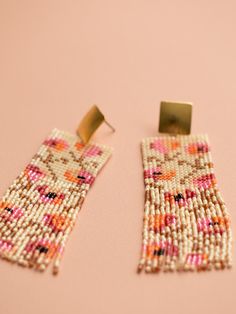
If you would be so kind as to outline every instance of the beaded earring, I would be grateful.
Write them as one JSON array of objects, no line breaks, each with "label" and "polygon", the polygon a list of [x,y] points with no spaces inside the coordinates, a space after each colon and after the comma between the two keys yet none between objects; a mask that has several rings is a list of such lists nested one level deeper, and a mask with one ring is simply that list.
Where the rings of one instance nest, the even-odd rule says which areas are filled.
[{"label": "beaded earring", "polygon": [[217,185],[210,150],[208,137],[204,135],[185,135],[190,132],[191,114],[191,104],[184,104],[161,102],[159,132],[172,133],[168,135],[143,139],[141,147],[143,160],[145,191],[145,205],[144,214],[142,248],[138,271],[152,272],[180,270],[204,270],[229,268],[231,264],[231,233],[228,212]]},{"label": "beaded earring", "polygon": [[[0,257],[9,261],[14,262],[26,267],[30,267],[42,271],[53,261],[53,273],[57,273],[59,269],[59,265],[63,254],[68,237],[73,228],[86,195],[91,186],[94,182],[96,177],[111,155],[112,149],[103,145],[92,143],[90,144],[82,142],[78,137],[62,131],[54,129],[48,138],[44,141],[39,150],[25,169],[10,186],[0,202]],[[96,107],[88,116],[92,117],[96,120],[98,114],[102,115]],[[93,119],[82,124],[84,131],[92,123],[93,125]],[[91,128],[91,132],[87,132],[87,140],[101,123],[98,123],[96,128]]]}]

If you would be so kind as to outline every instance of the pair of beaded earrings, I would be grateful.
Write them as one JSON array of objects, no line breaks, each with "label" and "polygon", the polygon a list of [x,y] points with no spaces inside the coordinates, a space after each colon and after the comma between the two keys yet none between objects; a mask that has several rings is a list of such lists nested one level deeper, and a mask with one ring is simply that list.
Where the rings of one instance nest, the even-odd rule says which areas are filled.
[{"label": "pair of beaded earrings", "polygon": [[[185,135],[190,133],[191,105],[185,104],[163,102],[161,106],[160,125],[160,132],[171,133],[172,135],[149,138],[143,140],[141,145],[143,159],[145,190],[145,201],[141,257],[138,266],[138,271],[155,272],[161,270],[167,271],[178,270],[202,270],[214,268],[219,269],[231,267],[231,231],[229,227],[229,219],[226,207],[217,186],[210,151],[207,135]],[[53,273],[57,273],[67,240],[74,226],[77,217],[87,193],[99,172],[111,156],[112,149],[105,146],[88,142],[91,136],[104,121],[111,127],[98,108],[94,106],[83,119],[77,131],[79,137],[54,129],[27,166],[8,189],[0,202],[0,255],[3,259],[42,271],[53,261]]]}]

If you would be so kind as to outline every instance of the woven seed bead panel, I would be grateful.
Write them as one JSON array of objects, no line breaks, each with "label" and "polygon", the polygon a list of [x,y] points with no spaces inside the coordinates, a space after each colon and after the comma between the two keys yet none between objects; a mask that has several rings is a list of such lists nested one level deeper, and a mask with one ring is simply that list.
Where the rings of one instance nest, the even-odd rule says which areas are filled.
[{"label": "woven seed bead panel", "polygon": [[213,268],[220,269],[231,267],[231,231],[229,225],[229,218],[225,204],[218,189],[214,172],[208,139],[206,135],[197,136],[159,137],[144,139],[141,146],[143,159],[145,188],[145,202],[143,230],[142,250],[138,270],[144,269],[148,272],[180,270],[208,270]]},{"label": "woven seed bead panel", "polygon": [[86,195],[99,172],[111,155],[111,149],[101,145],[93,144],[89,144],[85,146],[79,142],[77,137],[59,130],[54,129],[51,134],[43,143],[38,152],[33,158],[30,163],[7,190],[0,203],[0,257],[27,267],[31,267],[41,271],[45,270],[51,261],[54,261],[53,268],[54,273],[58,272],[60,261],[69,235],[72,230]]}]

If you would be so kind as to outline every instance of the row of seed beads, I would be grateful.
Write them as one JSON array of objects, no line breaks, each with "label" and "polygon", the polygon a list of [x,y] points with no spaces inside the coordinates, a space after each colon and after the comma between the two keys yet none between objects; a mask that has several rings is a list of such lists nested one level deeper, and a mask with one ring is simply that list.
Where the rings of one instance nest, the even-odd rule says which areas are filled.
[{"label": "row of seed beads", "polygon": [[[205,198],[205,202],[203,204],[203,199],[204,193],[208,193],[208,190],[204,191],[201,187],[200,192],[195,187],[197,198],[193,200],[194,207],[192,209],[191,204],[187,204],[187,208],[185,210],[185,214],[187,233],[187,240],[185,236],[184,237],[183,243],[187,243],[187,252],[185,252],[184,256],[192,255],[193,258],[190,257],[190,264],[187,259],[185,259],[184,270],[193,270],[196,268],[200,269],[204,269],[206,265],[206,260],[199,264],[191,263],[191,258],[194,262],[194,255],[203,255],[203,231],[198,232],[197,227],[197,219],[199,216],[199,212],[201,213],[200,218],[204,219],[208,218],[209,219],[216,216],[215,208]],[[208,268],[212,268],[211,267],[212,262],[214,258],[214,266],[219,269],[220,265],[216,262],[219,260],[219,251],[217,255],[215,248],[216,238],[218,236],[218,243],[221,243],[220,238],[220,233],[214,234],[214,231],[210,236],[211,241],[210,246],[210,252],[206,246],[205,255],[207,255],[210,253],[208,265]],[[205,154],[201,156],[201,161],[209,162],[209,154]],[[203,172],[197,173],[203,175],[209,174],[208,170],[205,166],[202,171]],[[184,220],[184,215],[181,215],[180,218],[182,226],[183,228]],[[205,213],[204,211],[204,206],[211,206]],[[191,162],[192,160],[185,154],[185,158]],[[188,144],[188,141],[184,141],[183,147]],[[197,178],[197,175],[193,173],[193,178]],[[181,178],[186,171],[184,170],[183,174],[180,175]],[[218,217],[222,213],[218,211]],[[209,237],[209,235],[206,234],[206,237]],[[201,138],[197,140],[200,142]],[[179,186],[179,191],[181,188]],[[219,249],[219,246],[216,248]]]},{"label": "row of seed beads", "polygon": [[[93,160],[94,159],[94,161],[98,161],[98,159],[94,158],[92,159],[88,166],[86,170],[90,173],[95,177],[96,177],[101,167],[105,164],[109,157],[111,153],[111,151],[104,147],[103,148],[103,154],[99,158],[99,166],[98,168],[94,166]],[[71,202],[71,206],[73,207],[73,211],[71,213],[70,217],[74,223],[80,210],[86,195],[86,194],[89,189],[89,185],[85,183],[83,189],[80,193],[80,197],[78,200],[75,196],[74,202]],[[57,274],[59,267],[63,252],[64,252],[66,242],[67,242],[70,232],[72,231],[73,225],[71,225],[62,236],[61,238],[60,245],[61,249],[58,253],[55,260],[53,268],[53,272]],[[80,161],[83,162],[83,160]]]},{"label": "row of seed beads", "polygon": [[[21,237],[18,239],[20,240],[24,240],[24,235],[27,234],[27,231],[30,231],[30,227],[27,228],[24,231],[24,226],[25,228],[27,224],[27,222],[25,221],[22,222],[23,218],[22,218],[16,223],[23,228],[22,230],[21,228],[19,233],[12,239],[15,240],[17,240],[17,236],[19,237],[20,233],[21,233]],[[17,260],[18,256],[19,257],[18,262],[21,264],[23,264],[22,256],[20,256],[21,253],[25,243],[26,242],[29,240],[29,237],[26,237],[26,239],[22,244],[20,247],[16,243],[15,248],[16,249],[18,249],[16,254],[12,258],[12,260]],[[10,198],[12,197],[8,198],[11,202],[12,203],[14,203],[14,206],[18,205],[19,206],[27,205],[23,203],[25,202],[18,202],[19,199],[14,198],[16,197]],[[47,208],[49,204],[46,204],[46,206],[41,206],[41,208]],[[37,210],[37,213],[39,217],[39,210]],[[30,193],[32,189],[31,188],[28,192]],[[35,214],[33,210],[31,214]],[[9,240],[11,240],[11,237],[9,237]],[[9,233],[10,229],[9,231],[8,229],[8,235]],[[31,186],[34,187],[34,185]],[[14,202],[12,202],[13,200]],[[24,219],[26,220],[28,219]],[[17,241],[19,242],[21,241]],[[20,186],[19,187],[20,189]],[[26,206],[25,207],[26,209]],[[37,215],[36,216],[37,218]],[[22,234],[23,233],[23,236]]]},{"label": "row of seed beads", "polygon": [[[194,266],[186,264],[186,261],[188,254],[196,254],[196,251],[191,251],[196,247],[197,227],[197,226],[193,208],[189,208],[188,205],[186,206],[181,206],[180,213],[181,211],[180,220],[180,231],[183,235],[183,254],[181,257],[181,263],[179,266],[179,268],[186,270],[190,269]],[[177,178],[177,182],[175,182],[177,190],[180,190],[181,188],[179,184],[179,179],[188,175],[188,171],[187,167],[184,165],[181,167],[179,167],[179,178]],[[181,157],[184,160],[191,162],[192,160],[188,160],[188,156],[184,154],[184,148],[188,145],[189,141],[188,142],[187,136],[186,138],[182,138],[181,145]],[[189,183],[187,179],[187,184],[187,188]],[[183,191],[181,191],[183,195],[184,195]]]},{"label": "row of seed beads", "polygon": [[[146,191],[149,191],[146,193],[146,197],[145,214],[143,236],[143,246],[142,257],[139,266],[140,271],[144,265],[147,272],[156,271],[162,268],[165,270],[174,269],[174,262],[175,256],[171,257],[166,255],[162,255],[158,256],[153,254],[153,250],[156,248],[158,243],[163,243],[165,244],[173,242],[171,237],[170,228],[166,227],[164,231],[158,232],[159,231],[154,232],[155,220],[158,216],[162,215],[163,218],[165,214],[175,213],[175,208],[170,209],[165,207],[164,193],[164,189],[159,189],[158,184],[154,183],[152,179],[145,179]],[[147,162],[147,158],[149,150],[150,140],[143,142],[143,147],[144,169],[155,168],[157,165],[155,161]],[[145,261],[146,253],[146,243],[148,244],[149,250],[152,248],[148,253],[146,260]],[[175,230],[173,230],[174,235],[176,236]]]},{"label": "row of seed beads", "polygon": [[[25,189],[21,182],[23,181],[27,182],[27,185],[29,185],[29,181],[28,183],[26,177],[23,173],[17,181],[16,179],[16,188],[25,196],[31,195],[31,203],[27,204],[28,202],[24,200],[24,198],[19,197],[19,193],[7,193],[3,200],[6,200],[13,204],[25,209],[24,216],[17,221],[12,223],[12,224],[17,226],[12,230],[16,233],[9,234],[11,227],[7,231],[9,235],[8,240],[11,240],[12,243],[15,243],[14,248],[6,257],[9,259],[25,266],[29,266],[27,260],[31,257],[32,253],[28,253],[26,260],[23,259],[26,253],[24,249],[26,244],[30,239],[30,235],[33,234],[32,241],[36,241],[39,234],[42,239],[43,232],[47,228],[42,225],[37,230],[35,227],[36,225],[31,224],[39,221],[38,217],[47,210],[50,204],[43,205],[45,204],[37,205],[37,196],[33,195],[36,193],[35,189],[36,185],[33,183],[29,189]],[[36,253],[34,255],[34,261],[37,257]],[[45,179],[43,183],[46,183]],[[9,223],[7,221],[6,225]],[[45,236],[47,237],[47,233]]]},{"label": "row of seed beads", "polygon": [[[174,217],[178,217],[177,219],[175,218],[175,223],[165,227],[164,232],[165,232],[166,240],[167,243],[171,243],[172,251],[172,255],[170,256],[166,256],[165,263],[162,269],[166,271],[171,270],[169,271],[175,270],[176,266],[176,254],[173,254],[173,249],[174,247],[178,248],[177,233],[177,228],[176,223],[179,221],[179,215],[181,214],[182,206],[176,204],[175,200],[174,200],[172,195],[171,197],[171,201],[170,202],[166,202],[164,196],[163,194],[163,197],[163,206],[166,214],[170,214],[174,216]],[[174,177],[171,181],[163,182],[163,193],[170,193],[170,192],[175,195],[177,195],[177,193],[181,193],[181,192],[178,188],[178,183]],[[172,170],[178,166],[172,163],[174,162],[167,162],[166,165],[166,170],[168,171]],[[171,146],[172,142],[172,138],[170,138],[166,137],[165,139],[167,146]],[[173,158],[173,154],[169,153],[169,157]],[[174,184],[173,185],[172,180],[174,180]],[[174,138],[175,142],[176,138]]]},{"label": "row of seed beads", "polygon": [[[48,250],[49,254],[42,254],[37,250],[28,253],[26,258],[29,262],[29,266],[33,267],[40,270],[45,270],[45,264],[43,263],[47,255],[47,260],[50,260],[49,256],[52,258],[56,252],[56,246],[53,248],[51,248],[50,241],[57,241],[56,237],[58,237],[60,233],[56,234],[47,226],[41,223],[43,219],[43,217],[46,213],[53,214],[59,211],[59,204],[53,205],[49,203],[47,204],[41,204],[38,208],[36,207],[32,215],[32,220],[38,224],[38,229],[33,228],[28,232],[32,235],[31,242],[43,240],[45,245],[49,240]],[[55,182],[49,178],[46,181],[42,180],[44,184],[47,183],[50,187],[50,189],[57,189],[61,190],[67,186],[63,186],[63,182],[59,181]],[[46,153],[46,148],[42,145],[41,152],[41,157]],[[39,161],[37,158],[34,162],[34,165],[38,165]],[[37,202],[38,195],[35,190],[35,197]],[[58,136],[57,131],[52,138]],[[62,208],[67,204],[64,204],[60,207]],[[25,250],[23,256],[27,253]],[[70,186],[69,184],[66,185]],[[39,184],[39,182],[36,183]]]},{"label": "row of seed beads", "polygon": [[[75,222],[77,215],[73,215],[74,212],[76,212],[77,206],[81,197],[83,197],[83,189],[87,189],[86,183],[81,186],[77,187],[76,184],[72,184],[61,180],[58,180],[55,185],[56,188],[61,191],[64,191],[65,194],[69,193],[69,188],[73,190],[71,193],[70,197],[66,202],[59,206],[57,205],[52,207],[50,214],[52,215],[56,214],[59,215],[63,215],[63,218],[67,218],[71,219],[68,227],[63,231],[60,230],[56,232],[55,231],[48,235],[48,231],[50,231],[50,227],[45,227],[44,230],[45,232],[42,237],[48,239],[49,243],[53,243],[53,249],[49,250],[49,254],[41,255],[36,262],[39,266],[40,270],[45,270],[53,257],[54,261],[53,271],[56,275],[59,269],[59,263],[61,258],[64,251],[65,243],[64,239],[65,235],[69,234],[71,231]],[[74,141],[69,138],[66,138],[71,147]],[[54,135],[56,139],[60,135],[60,131],[56,131]],[[66,210],[69,206],[71,208],[69,212]],[[62,167],[62,173],[66,170]],[[43,217],[41,214],[41,221]]]},{"label": "row of seed beads", "polygon": [[[218,191],[217,185],[206,189],[200,187],[200,191],[196,191],[198,204],[195,212],[198,213],[198,218],[203,219],[207,221],[214,221],[215,218],[222,219],[223,224],[212,226],[208,226],[212,233],[205,232],[205,240],[203,245],[203,232],[201,231],[197,234],[198,238],[198,247],[199,251],[197,253],[205,255],[203,256],[208,256],[208,261],[203,260],[202,267],[200,264],[199,269],[203,268],[210,269],[213,267],[217,269],[223,268],[227,267],[229,263],[226,258],[226,252],[227,242],[230,247],[231,240],[230,235],[230,230],[228,224],[229,223],[225,223],[228,218],[227,212],[222,210],[223,201],[217,197]],[[205,153],[203,154],[199,153],[203,167],[200,175],[208,175],[213,174],[212,169],[213,168],[208,166],[212,164],[211,153]],[[208,142],[206,137],[202,137],[198,139],[198,142]],[[230,259],[230,252],[228,251],[227,259]],[[196,175],[193,176],[196,178]]]},{"label": "row of seed beads", "polygon": [[[143,231],[142,250],[142,254],[138,269],[140,272],[144,266],[147,272],[150,272],[153,268],[153,264],[154,262],[154,267],[157,267],[157,262],[156,258],[153,262],[153,248],[155,247],[155,241],[158,241],[155,238],[154,228],[155,222],[156,207],[159,212],[159,201],[160,203],[159,192],[155,187],[154,182],[152,178],[145,178],[145,201],[144,220]],[[148,161],[148,142],[144,141],[142,144],[143,161],[144,165],[144,171],[155,166],[155,162],[151,161]]]},{"label": "row of seed beads", "polygon": [[[5,224],[5,228],[2,229],[7,229],[8,238],[6,240],[8,240],[12,242],[17,242],[14,248],[10,253],[8,257],[12,256],[12,259],[16,259],[17,255],[16,256],[17,251],[21,248],[20,245],[20,241],[18,241],[17,243],[18,238],[19,240],[23,239],[23,233],[24,229],[23,228],[25,221],[25,217],[22,216],[18,221],[9,222],[9,221]],[[23,204],[24,206],[24,202],[19,196],[19,194],[22,190],[22,193],[26,193],[27,189],[27,187],[26,189],[28,183],[23,173],[22,174],[13,184],[12,187],[16,189],[16,192],[14,192],[14,189],[11,193],[11,187],[3,198],[3,201],[5,201],[9,202],[15,206],[13,207],[19,207],[20,209]],[[4,235],[2,234],[3,239],[5,240]],[[11,255],[14,253],[14,256]]]},{"label": "row of seed beads", "polygon": [[221,264],[228,268],[232,268],[232,235],[230,225],[230,218],[227,209],[220,193],[217,187],[216,187],[214,191],[214,194],[217,200],[218,204],[218,210],[222,210],[223,219],[227,222],[225,225],[226,232],[223,233],[222,238],[222,246],[221,259],[220,257]]},{"label": "row of seed beads", "polygon": [[[56,237],[56,242],[60,248],[56,253],[56,254],[53,266],[53,271],[55,274],[58,272],[61,260],[65,247],[67,241],[70,233],[72,230],[78,214],[80,210],[86,195],[89,189],[90,185],[83,183],[79,189],[79,191],[75,184],[72,184],[74,190],[67,205],[71,208],[69,212],[66,212],[67,217],[71,219],[72,222],[67,229],[63,232],[59,232],[57,239]],[[86,162],[86,158],[81,157],[80,160],[81,165],[85,163],[87,164],[86,169],[89,173],[96,177],[100,168],[105,164],[110,155],[110,150],[102,146],[101,146],[103,153],[101,157],[100,155],[98,160],[96,157],[91,158],[89,163]],[[96,168],[93,161],[96,161],[100,164]],[[44,269],[47,266],[45,265]]]},{"label": "row of seed beads", "polygon": [[[191,205],[187,204],[185,205],[187,206],[183,206],[182,210],[186,220],[186,224],[183,226],[182,221],[181,223],[182,229],[187,231],[187,235],[184,238],[185,245],[185,250],[183,256],[184,261],[186,261],[188,254],[197,254],[196,249],[197,251],[197,226],[194,206],[192,207]],[[186,167],[181,167],[182,173],[180,171],[180,177],[185,177],[188,173]],[[180,152],[183,154],[180,156],[185,158],[183,159],[190,163],[194,161],[184,155],[184,151]],[[194,265],[189,265],[184,263],[183,266],[185,270],[191,269]],[[188,141],[183,141],[181,147],[185,147],[188,143]],[[189,185],[189,181],[187,179],[186,181],[186,187],[190,186]]]},{"label": "row of seed beads", "polygon": [[[156,244],[161,243],[167,243],[167,239],[165,234],[162,230],[161,233],[157,232],[153,235],[153,229],[154,225],[155,215],[161,217],[160,215],[164,215],[169,212],[170,212],[168,207],[166,211],[164,204],[164,198],[163,200],[164,192],[160,193],[158,187],[154,187],[157,193],[153,193],[153,188],[151,188],[151,195],[150,199],[151,201],[151,205],[147,201],[147,206],[152,207],[149,216],[148,214],[149,219],[147,224],[144,227],[144,235],[148,234],[149,241],[148,242],[149,248],[154,246],[155,249]],[[142,268],[142,264],[145,263],[146,265],[146,271],[148,272],[157,270],[163,267],[167,268],[167,264],[171,262],[166,260],[164,256],[154,256],[150,255],[154,252],[150,251],[146,263],[142,259],[139,267]],[[147,146],[145,142],[143,144],[143,155],[145,156],[149,149],[149,143],[151,142],[147,141]],[[148,167],[153,168],[157,166],[154,159],[147,166]],[[144,157],[144,166],[146,170],[146,168],[146,157]],[[148,183],[146,178],[145,182],[149,187],[149,181]],[[155,211],[153,208],[153,203],[155,207]],[[171,266],[173,269],[173,262]],[[145,248],[145,242],[143,246]],[[146,216],[146,210],[145,213]],[[144,256],[144,251],[143,254]]]},{"label": "row of seed beads", "polygon": [[[210,225],[211,233],[205,232],[205,241],[203,245],[203,231],[201,231],[197,234],[198,238],[198,251],[197,253],[201,254],[205,254],[202,256],[208,257],[209,260],[203,259],[202,265],[197,266],[200,270],[202,268],[211,269],[212,267],[219,268],[225,268],[225,263],[219,263],[221,251],[222,241],[220,232],[217,232],[219,228],[218,226],[213,227]],[[200,191],[196,188],[197,199],[197,203],[195,209],[195,213],[199,219],[207,221],[214,220],[215,217],[223,217],[222,212],[217,201],[215,199],[215,191],[211,188],[205,189],[200,187]],[[212,164],[211,157],[210,153],[206,153],[200,156],[199,155],[203,167],[202,171],[198,171],[203,175],[208,175],[212,173],[211,167],[206,166]],[[226,234],[224,229],[223,235]]]},{"label": "row of seed beads", "polygon": [[[164,188],[164,192],[171,193],[171,201],[167,202],[163,198],[164,207],[167,213],[171,213],[175,219],[175,223],[171,224],[170,226],[166,226],[165,231],[167,240],[166,241],[172,245],[172,255],[167,257],[163,269],[167,271],[169,270],[182,269],[184,262],[184,258],[189,248],[191,241],[191,229],[187,227],[190,226],[190,218],[188,214],[185,209],[182,199],[176,202],[173,195],[179,196],[179,195],[183,196],[184,192],[183,188],[179,185],[179,177],[182,177],[186,175],[184,167],[180,167],[178,164],[178,160],[175,160],[174,157],[175,152],[171,153],[170,151],[169,155],[173,160],[170,162],[166,162],[165,166],[167,170],[179,169],[176,175],[171,181],[163,182]],[[167,145],[171,147],[172,141],[176,141],[176,138],[168,137],[165,140]],[[182,144],[180,148],[182,156]],[[178,254],[178,261],[177,258],[177,252]],[[173,254],[174,250],[175,254]]]},{"label": "row of seed beads", "polygon": [[[149,230],[149,218],[150,198],[150,188],[151,190],[150,183],[149,184],[150,179],[146,178],[145,179],[145,196],[144,213],[143,222],[142,241],[142,245],[141,256],[138,267],[138,271],[140,272],[146,266],[146,262],[148,257],[148,250]],[[148,152],[145,148],[145,141],[143,141],[142,144],[142,150],[143,164],[144,170],[148,169],[149,164],[147,160],[148,156],[147,152]]]},{"label": "row of seed beads", "polygon": [[[51,183],[50,188],[54,188],[54,182],[50,182],[50,178],[46,178],[46,179],[33,182],[27,184],[31,184],[31,188],[26,193],[27,196],[30,196],[30,204],[26,202],[22,204],[22,207],[25,211],[26,217],[24,217],[25,221],[22,227],[24,230],[22,237],[25,237],[25,240],[22,245],[20,250],[18,250],[14,259],[20,264],[24,266],[34,267],[35,268],[39,268],[37,261],[40,257],[39,251],[37,250],[28,253],[25,249],[26,243],[33,242],[37,242],[40,238],[44,238],[43,237],[47,227],[42,224],[38,224],[40,223],[40,215],[44,214],[49,208],[50,204],[38,204],[38,193],[36,190],[36,186],[39,184],[47,184]],[[39,153],[43,158],[46,153],[46,147],[41,146]],[[38,165],[38,159],[32,161],[33,165]],[[45,237],[47,240],[47,233]]]},{"label": "row of seed beads", "polygon": [[[203,245],[203,237],[207,238],[208,236],[207,232],[205,233],[205,237],[203,230],[198,231],[196,225],[196,220],[200,220],[207,221],[207,217],[205,207],[207,204],[204,203],[202,197],[204,190],[203,188],[197,189],[199,188],[195,188],[196,198],[194,198],[193,203],[193,209],[191,212],[192,216],[193,214],[193,220],[195,217],[195,226],[196,230],[194,236],[194,244],[193,248],[192,253],[197,254],[208,256],[209,252],[209,250],[207,246]],[[197,174],[193,174],[193,178],[197,179],[197,175],[203,175],[206,173],[207,169],[207,165],[209,161],[208,159],[208,155],[209,154],[205,153],[198,156],[202,169],[199,170]],[[209,268],[209,263],[210,262],[205,259],[203,259],[202,265],[196,266],[200,269]],[[194,269],[195,266],[190,264],[185,266],[191,268],[189,269]],[[195,141],[201,142],[201,140],[205,140],[206,139],[196,138]],[[194,162],[194,160],[191,161]]]}]

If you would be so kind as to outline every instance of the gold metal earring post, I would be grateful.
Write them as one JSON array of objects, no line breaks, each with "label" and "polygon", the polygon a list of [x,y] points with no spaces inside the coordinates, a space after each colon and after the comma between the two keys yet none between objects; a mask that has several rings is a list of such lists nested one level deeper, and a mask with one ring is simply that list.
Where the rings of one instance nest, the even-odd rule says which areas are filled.
[{"label": "gold metal earring post", "polygon": [[106,123],[109,128],[114,132],[115,132],[115,128],[109,123],[108,123],[100,109],[95,105],[92,106],[92,107],[86,114],[81,121],[77,130],[77,134],[81,139],[84,144],[85,144],[89,141],[92,136],[101,125],[101,124]]},{"label": "gold metal earring post", "polygon": [[107,124],[107,125],[114,133],[116,131],[114,127],[109,123],[105,120],[104,119],[104,123]]},{"label": "gold metal earring post", "polygon": [[181,134],[186,135],[190,134],[191,130],[192,107],[192,103],[180,102],[162,101],[160,105],[159,131],[161,133],[167,133],[172,135],[176,135]]}]

